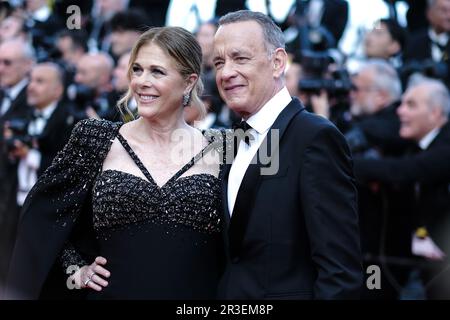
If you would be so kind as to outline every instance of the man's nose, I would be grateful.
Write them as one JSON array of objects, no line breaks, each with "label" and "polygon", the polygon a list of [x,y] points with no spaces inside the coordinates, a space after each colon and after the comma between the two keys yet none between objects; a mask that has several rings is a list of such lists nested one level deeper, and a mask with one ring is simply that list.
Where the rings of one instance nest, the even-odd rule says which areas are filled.
[{"label": "man's nose", "polygon": [[230,62],[225,62],[222,68],[221,76],[222,80],[226,80],[225,81],[235,76],[236,76],[236,71],[233,64]]},{"label": "man's nose", "polygon": [[405,103],[401,103],[399,107],[397,109],[397,115],[399,116],[404,115],[406,110],[406,106]]}]

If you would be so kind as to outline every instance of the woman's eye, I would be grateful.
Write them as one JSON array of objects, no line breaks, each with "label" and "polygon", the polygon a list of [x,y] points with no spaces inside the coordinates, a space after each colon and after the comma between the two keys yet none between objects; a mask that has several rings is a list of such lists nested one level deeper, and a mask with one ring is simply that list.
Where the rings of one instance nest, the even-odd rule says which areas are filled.
[{"label": "woman's eye", "polygon": [[164,72],[162,70],[158,69],[153,69],[152,72],[159,75],[164,75]]},{"label": "woman's eye", "polygon": [[133,66],[132,68],[132,72],[134,75],[138,75],[142,74],[142,68],[138,66]]}]

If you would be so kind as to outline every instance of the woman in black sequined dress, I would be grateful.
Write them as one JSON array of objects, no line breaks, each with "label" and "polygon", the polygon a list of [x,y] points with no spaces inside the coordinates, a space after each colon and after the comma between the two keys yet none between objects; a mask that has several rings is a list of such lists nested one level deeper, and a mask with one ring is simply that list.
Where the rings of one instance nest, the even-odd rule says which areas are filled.
[{"label": "woman in black sequined dress", "polygon": [[183,29],[175,27],[151,28],[141,36],[131,54],[129,68],[130,90],[120,102],[123,107],[132,98],[137,99],[139,118],[125,124],[91,119],[78,123],[69,142],[33,189],[24,206],[23,216],[8,279],[6,298],[37,298],[42,295],[55,298],[55,288],[50,285],[53,275],[52,266],[62,263],[70,278],[58,282],[68,293],[72,287],[82,288],[72,292],[87,293],[88,299],[211,299],[215,297],[217,282],[221,271],[223,256],[221,229],[221,176],[222,169],[221,136],[210,132],[203,134],[183,121],[183,108],[187,106],[203,108],[200,100],[201,82],[199,78],[201,62],[201,49],[193,36]]}]

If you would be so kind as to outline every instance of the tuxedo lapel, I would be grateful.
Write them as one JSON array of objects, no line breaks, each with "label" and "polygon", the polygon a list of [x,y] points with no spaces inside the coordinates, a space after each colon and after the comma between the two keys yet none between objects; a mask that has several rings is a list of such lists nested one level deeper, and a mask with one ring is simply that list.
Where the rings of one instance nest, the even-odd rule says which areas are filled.
[{"label": "tuxedo lapel", "polygon": [[60,103],[58,103],[55,109],[48,120],[47,121],[45,126],[42,132],[41,136],[44,137],[48,136],[50,134],[55,134],[56,131],[57,133],[57,127],[62,125],[61,124],[64,120],[65,113],[63,109],[65,107]]},{"label": "tuxedo lapel", "polygon": [[[262,165],[258,155],[258,151],[248,168],[244,176],[239,189],[229,227],[229,237],[231,258],[239,256],[243,240],[252,209],[261,176]],[[275,142],[271,140],[271,130],[275,129],[279,130],[279,142],[281,143],[282,137],[286,130],[290,122],[296,114],[305,109],[298,99],[294,98],[280,114],[269,131],[261,145],[268,145],[267,150],[271,150],[270,146]],[[277,152],[278,150],[273,150]]]},{"label": "tuxedo lapel", "polygon": [[231,164],[226,163],[224,169],[224,179],[222,179],[222,191],[223,189],[222,196],[223,206],[225,215],[224,219],[226,224],[225,225],[226,229],[228,229],[230,221],[230,214],[228,204],[228,179],[231,167]]},{"label": "tuxedo lapel", "polygon": [[11,104],[9,108],[6,113],[2,116],[4,119],[8,119],[20,116],[23,114],[27,114],[32,110],[29,110],[29,106],[27,105],[26,96],[26,90],[27,86],[20,91],[20,92],[15,99],[11,101]]}]

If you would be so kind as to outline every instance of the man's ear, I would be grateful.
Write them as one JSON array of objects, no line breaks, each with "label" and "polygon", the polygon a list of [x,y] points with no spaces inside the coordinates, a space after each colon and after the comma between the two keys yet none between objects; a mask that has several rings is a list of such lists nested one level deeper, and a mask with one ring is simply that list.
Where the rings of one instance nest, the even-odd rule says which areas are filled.
[{"label": "man's ear", "polygon": [[188,76],[186,80],[187,86],[184,92],[184,94],[186,94],[192,91],[193,88],[199,77],[197,74],[193,73]]},{"label": "man's ear", "polygon": [[397,53],[401,50],[401,48],[400,44],[396,41],[392,41],[392,43],[388,46],[389,50],[389,53],[390,51],[391,55],[393,55]]},{"label": "man's ear", "polygon": [[286,52],[283,48],[278,48],[274,51],[272,59],[273,67],[273,74],[275,78],[280,78],[284,73],[288,59],[288,56]]}]

